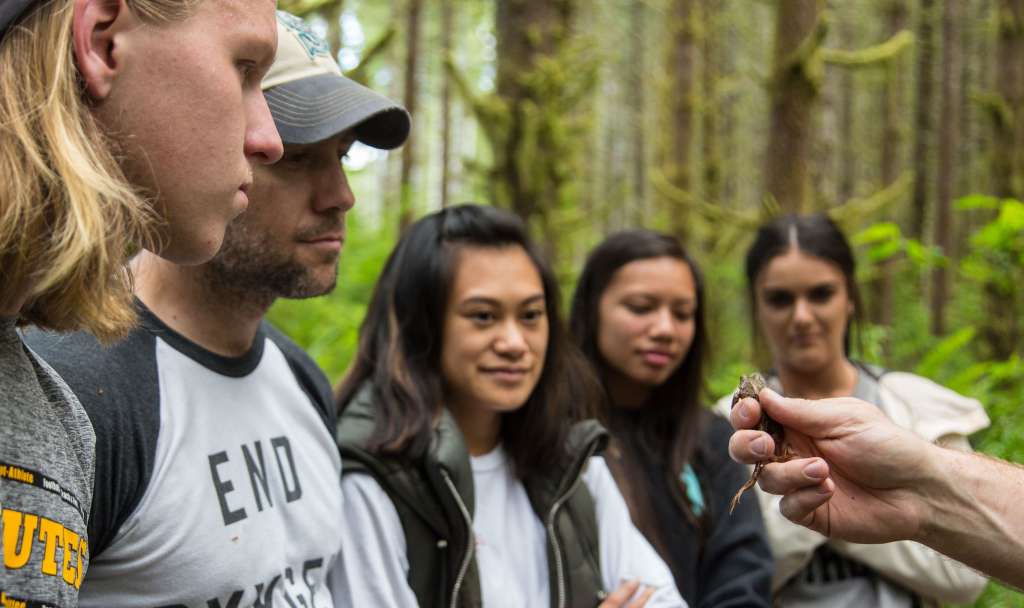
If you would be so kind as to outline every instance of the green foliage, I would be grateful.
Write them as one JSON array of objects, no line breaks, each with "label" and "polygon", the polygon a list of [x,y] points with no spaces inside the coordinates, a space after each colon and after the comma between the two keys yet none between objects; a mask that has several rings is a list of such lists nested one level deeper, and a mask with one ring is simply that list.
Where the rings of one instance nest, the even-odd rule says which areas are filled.
[{"label": "green foliage", "polygon": [[863,270],[862,281],[873,277],[876,269],[875,265],[892,258],[904,257],[909,263],[912,270],[919,273],[947,262],[938,248],[926,246],[919,241],[903,235],[898,225],[893,222],[881,222],[872,225],[857,233],[850,240],[854,246],[867,248],[863,251],[863,256],[868,264]]},{"label": "green foliage", "polygon": [[301,17],[311,14],[323,8],[328,5],[333,3],[333,0],[281,0],[278,4],[279,9]]},{"label": "green foliage", "polygon": [[[961,288],[954,291],[952,307],[958,327],[948,335],[936,338],[927,333],[927,311],[919,279],[928,267],[942,259],[939,254],[902,235],[898,226],[892,223],[876,223],[853,237],[866,263],[865,274],[872,275],[881,261],[897,257],[901,262],[894,300],[897,304],[893,326],[886,331],[894,349],[888,364],[894,367],[912,367],[916,373],[934,380],[958,392],[978,399],[986,407],[993,425],[975,437],[978,448],[993,455],[1024,463],[1024,409],[1020,406],[1024,391],[1024,344],[1020,344],[1020,323],[1024,313],[1024,203],[974,194],[958,201],[957,208],[963,211],[987,210],[996,212],[989,222],[974,231],[958,268]],[[992,342],[1011,335],[1009,345]]]},{"label": "green foliage", "polygon": [[971,236],[969,253],[962,259],[961,270],[964,279],[975,288],[975,292],[982,295],[979,304],[981,315],[980,329],[990,357],[1001,359],[1022,351],[1021,341],[1024,337],[1024,231],[1024,203],[1010,199],[999,201],[997,207],[993,201],[963,200],[963,208],[981,205],[995,206],[996,216]]},{"label": "green foliage", "polygon": [[964,327],[939,341],[925,356],[915,370],[917,374],[928,377],[938,377],[940,371],[948,365],[954,357],[970,344],[974,339],[977,331],[972,327]]}]

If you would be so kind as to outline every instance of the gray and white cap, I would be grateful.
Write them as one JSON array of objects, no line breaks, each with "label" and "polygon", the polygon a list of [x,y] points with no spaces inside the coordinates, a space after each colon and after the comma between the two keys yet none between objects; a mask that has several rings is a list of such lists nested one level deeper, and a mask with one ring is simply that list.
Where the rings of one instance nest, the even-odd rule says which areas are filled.
[{"label": "gray and white cap", "polygon": [[285,143],[304,144],[323,140],[349,129],[353,129],[356,139],[367,145],[382,149],[397,148],[407,139],[411,125],[410,116],[402,106],[343,75],[325,40],[316,34],[299,18],[283,11],[277,11],[278,49],[273,64],[262,82],[262,87],[280,136]]},{"label": "gray and white cap", "polygon": [[0,40],[2,40],[7,31],[12,27],[26,14],[29,7],[35,4],[42,4],[36,0],[0,0]]}]

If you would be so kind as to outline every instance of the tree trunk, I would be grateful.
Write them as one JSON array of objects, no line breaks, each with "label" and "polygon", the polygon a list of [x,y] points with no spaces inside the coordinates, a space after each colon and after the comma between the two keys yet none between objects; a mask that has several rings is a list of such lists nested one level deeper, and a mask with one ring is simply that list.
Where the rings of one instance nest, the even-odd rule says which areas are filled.
[{"label": "tree trunk", "polygon": [[[882,119],[882,134],[880,164],[880,187],[884,188],[892,184],[900,174],[901,160],[901,152],[903,145],[902,116],[904,83],[902,58],[894,58],[885,65],[886,74],[881,93]],[[874,300],[870,315],[875,324],[891,328],[893,318],[893,291],[894,259],[890,258],[880,263]],[[895,36],[907,26],[907,9],[903,0],[891,0],[885,8],[885,17],[889,36]],[[890,346],[887,340],[883,345],[883,352],[889,354]]]},{"label": "tree trunk", "polygon": [[549,214],[558,208],[566,184],[574,168],[570,160],[579,142],[570,140],[577,134],[568,132],[567,123],[571,121],[578,100],[569,97],[567,80],[581,77],[578,66],[563,65],[562,80],[556,83],[551,76],[552,63],[565,61],[564,53],[571,36],[571,26],[577,0],[498,0],[496,10],[497,52],[497,93],[507,116],[500,135],[492,139],[495,157],[492,184],[496,203],[505,205],[542,231],[548,254],[554,255],[558,237],[548,226]]},{"label": "tree trunk", "polygon": [[915,177],[909,229],[909,234],[915,239],[924,240],[926,212],[929,205],[930,165],[929,153],[931,148],[933,103],[934,76],[934,35],[933,30],[934,0],[921,0],[917,39],[915,122],[914,164]]},{"label": "tree trunk", "polygon": [[813,113],[818,99],[820,82],[815,82],[808,69],[809,58],[820,43],[821,0],[780,0],[778,7],[774,48],[771,114],[765,166],[765,190],[785,209],[791,211],[806,211],[812,208],[809,165],[813,138]]},{"label": "tree trunk", "polygon": [[[952,206],[957,180],[956,150],[959,143],[959,129],[960,97],[957,91],[961,60],[960,30],[963,12],[961,0],[945,0],[942,24],[943,56],[941,75],[941,98],[938,161],[938,176],[935,221],[934,242],[948,257],[952,258]],[[946,307],[949,291],[949,273],[947,267],[941,266],[933,271],[931,310],[931,332],[936,336],[944,334],[946,327]]]},{"label": "tree trunk", "polygon": [[[449,206],[449,193],[451,158],[451,112],[452,108],[451,79],[447,70],[443,70],[441,96],[442,124],[441,128],[442,134],[440,199],[442,208]],[[454,18],[452,0],[440,0],[441,16],[441,44],[442,60],[446,59],[451,56],[453,24]]]},{"label": "tree trunk", "polygon": [[[417,74],[419,67],[422,0],[408,0],[407,11],[407,39],[404,87],[404,105],[411,115],[415,116],[417,111]],[[413,192],[412,175],[414,168],[416,135],[411,133],[402,150],[402,158],[400,184],[400,203],[399,228],[403,231],[413,220]]]},{"label": "tree trunk", "polygon": [[701,9],[702,37],[701,41],[702,65],[702,89],[703,103],[701,107],[702,128],[703,196],[708,202],[721,203],[722,197],[722,182],[721,161],[718,139],[718,118],[720,110],[716,93],[718,78],[718,37],[717,24],[720,8],[720,0],[702,0]]},{"label": "tree trunk", "polygon": [[[731,207],[740,206],[739,170],[743,163],[737,161],[740,154],[738,119],[737,113],[739,105],[736,92],[730,92],[726,95],[720,94],[716,100],[720,111],[722,128],[721,135],[722,158],[729,160],[720,164],[721,186],[721,202]],[[719,52],[720,72],[723,80],[737,78],[737,59],[734,53],[728,50],[735,49],[741,44],[743,39],[739,33],[737,24],[726,21],[722,24],[725,52]],[[714,4],[716,0],[709,0]]]},{"label": "tree trunk", "polygon": [[[692,193],[692,161],[691,152],[693,139],[695,62],[697,50],[694,32],[694,0],[672,0],[668,18],[667,54],[665,70],[671,79],[665,106],[667,110],[667,137],[663,142],[664,174],[669,183],[683,192]],[[670,232],[685,240],[688,226],[686,210],[680,206],[668,212],[671,219]]]},{"label": "tree trunk", "polygon": [[[841,69],[839,76],[839,157],[840,161],[837,194],[835,203],[840,204],[854,197],[855,190],[857,157],[855,142],[855,108],[854,99],[857,92],[854,80],[854,71],[850,69]],[[838,28],[841,48],[857,48],[852,23],[848,20],[842,20]]]},{"label": "tree trunk", "polygon": [[[954,189],[958,192],[972,192],[975,157],[972,153],[973,132],[972,109],[969,98],[970,93],[980,89],[972,74],[971,58],[973,54],[973,36],[975,14],[970,10],[976,4],[981,4],[981,0],[975,0],[966,4],[961,11],[962,21],[959,27],[960,63],[956,89],[959,97],[959,111],[958,143],[955,162],[959,168],[957,182]],[[959,235],[953,237],[955,251],[961,251]]]},{"label": "tree trunk", "polygon": [[646,112],[644,92],[648,85],[648,74],[645,68],[646,26],[645,2],[632,2],[630,9],[630,26],[631,34],[630,47],[631,64],[628,68],[630,77],[629,103],[631,107],[632,161],[632,199],[633,223],[638,226],[645,225],[647,208],[646,137],[645,120]]},{"label": "tree trunk", "polygon": [[1024,0],[999,0],[998,36],[995,71],[999,104],[998,109],[993,112],[995,147],[992,166],[994,179],[994,194],[1001,197],[1024,200]]}]

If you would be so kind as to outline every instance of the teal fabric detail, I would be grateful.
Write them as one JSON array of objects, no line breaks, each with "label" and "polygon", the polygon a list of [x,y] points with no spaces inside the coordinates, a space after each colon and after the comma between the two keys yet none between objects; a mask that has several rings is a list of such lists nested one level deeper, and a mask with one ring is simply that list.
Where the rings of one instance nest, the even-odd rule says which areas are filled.
[{"label": "teal fabric detail", "polygon": [[695,516],[700,517],[705,509],[705,504],[703,495],[699,481],[694,470],[690,464],[686,464],[681,475],[681,479],[685,486],[687,497],[693,510]]}]

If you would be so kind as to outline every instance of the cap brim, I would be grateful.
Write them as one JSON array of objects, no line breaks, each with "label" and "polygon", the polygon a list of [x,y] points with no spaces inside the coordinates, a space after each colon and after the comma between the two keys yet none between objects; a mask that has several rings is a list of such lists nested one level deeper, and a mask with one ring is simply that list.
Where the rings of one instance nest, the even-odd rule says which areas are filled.
[{"label": "cap brim", "polygon": [[393,149],[403,144],[408,136],[411,125],[409,114],[404,108],[387,98],[349,79],[332,74],[323,74],[288,82],[268,89],[264,93],[282,140],[287,143],[304,144],[321,141],[352,128],[357,140],[367,145],[382,149]]},{"label": "cap brim", "polygon": [[25,16],[28,8],[34,4],[40,3],[37,0],[2,0],[0,3],[0,39],[1,41],[9,29],[16,23]]}]

